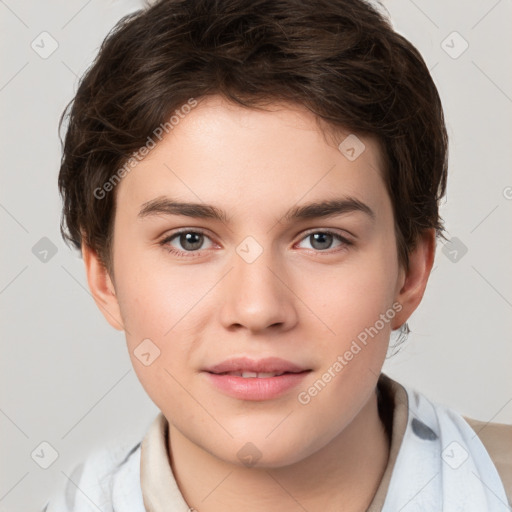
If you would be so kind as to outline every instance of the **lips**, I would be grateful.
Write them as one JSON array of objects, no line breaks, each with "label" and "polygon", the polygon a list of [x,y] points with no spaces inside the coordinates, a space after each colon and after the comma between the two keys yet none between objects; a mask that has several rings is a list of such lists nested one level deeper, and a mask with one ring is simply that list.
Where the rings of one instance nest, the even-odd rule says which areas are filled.
[{"label": "lips", "polygon": [[234,371],[232,372],[225,372],[217,374],[219,375],[225,375],[236,376],[246,378],[267,378],[279,376],[283,375],[285,373],[292,373],[290,372],[262,372],[240,371]]},{"label": "lips", "polygon": [[217,374],[226,374],[248,378],[263,378],[272,377],[288,373],[300,373],[310,370],[299,365],[283,359],[275,357],[271,357],[258,360],[254,360],[246,357],[236,357],[222,362],[209,367],[204,370],[210,373]]},{"label": "lips", "polygon": [[225,395],[241,400],[261,401],[274,399],[284,395],[299,386],[308,373],[312,370],[295,363],[280,358],[272,357],[256,360],[246,357],[235,357],[204,369],[203,374],[211,385]]}]

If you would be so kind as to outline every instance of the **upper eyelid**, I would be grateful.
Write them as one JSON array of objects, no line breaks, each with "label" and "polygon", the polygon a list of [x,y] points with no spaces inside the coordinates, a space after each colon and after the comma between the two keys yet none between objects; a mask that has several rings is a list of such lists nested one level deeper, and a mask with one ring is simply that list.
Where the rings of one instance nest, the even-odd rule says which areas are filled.
[{"label": "upper eyelid", "polygon": [[163,236],[159,243],[161,244],[164,243],[169,242],[177,237],[182,234],[189,233],[197,233],[203,235],[207,237],[213,242],[212,238],[208,233],[208,232],[203,230],[200,228],[186,228],[174,232],[170,234],[166,235]]},{"label": "upper eyelid", "polygon": [[181,234],[190,233],[196,233],[204,235],[210,237],[208,238],[212,238],[212,237],[207,230],[204,230],[200,228],[184,228],[186,229],[181,229],[172,233],[168,235],[164,236],[164,239],[168,239],[172,238]]},{"label": "upper eyelid", "polygon": [[[347,238],[351,237],[355,239],[356,238],[358,238],[350,232],[344,229],[338,228],[340,230],[328,228],[317,228],[315,229],[311,229],[307,230],[302,234],[302,238],[303,238],[317,232],[330,233],[336,235],[337,235],[343,238]],[[342,235],[339,231],[343,232],[348,236]]]},{"label": "upper eyelid", "polygon": [[[325,233],[340,237],[343,240],[344,239],[351,243],[350,237],[356,238],[355,236],[345,230],[341,230],[349,235],[348,237],[339,233],[336,230],[327,228],[312,228],[302,233],[301,238],[297,241],[300,242],[309,236],[315,233]],[[207,231],[200,228],[183,228],[166,236],[164,236],[160,242],[161,244],[169,242],[180,235],[186,233],[198,233],[203,235],[209,238],[212,243],[216,243],[208,233]],[[186,252],[200,252],[202,249],[195,251],[183,251]]]}]

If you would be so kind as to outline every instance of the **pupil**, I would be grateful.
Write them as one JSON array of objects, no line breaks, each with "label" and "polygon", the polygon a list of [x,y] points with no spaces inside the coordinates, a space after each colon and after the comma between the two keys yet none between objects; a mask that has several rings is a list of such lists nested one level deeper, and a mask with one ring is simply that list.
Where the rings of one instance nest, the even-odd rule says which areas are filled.
[{"label": "pupil", "polygon": [[[333,235],[326,233],[317,233],[309,236],[313,237],[312,238],[312,242],[311,244],[313,248],[318,249],[324,249],[329,248],[332,242],[332,239]],[[322,242],[324,245],[327,241],[327,246],[322,246]]]},{"label": "pupil", "polygon": [[183,247],[188,250],[193,250],[197,249],[201,246],[202,240],[203,235],[199,233],[187,233],[181,235],[181,239],[180,241]]}]

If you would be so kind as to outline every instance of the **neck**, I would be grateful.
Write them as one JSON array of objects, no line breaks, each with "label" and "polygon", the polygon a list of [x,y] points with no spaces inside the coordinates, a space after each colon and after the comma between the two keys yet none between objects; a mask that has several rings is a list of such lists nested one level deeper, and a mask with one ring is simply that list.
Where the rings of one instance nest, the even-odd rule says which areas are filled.
[{"label": "neck", "polygon": [[189,506],[198,512],[227,512],[243,510],[249,512],[261,512],[269,510],[313,510],[353,512],[366,510],[371,503],[384,473],[389,454],[389,439],[379,416],[376,392],[369,400],[350,424],[323,448],[306,458],[289,466],[274,468],[249,468],[233,464],[217,458],[206,452],[186,438],[170,422],[169,427],[169,449],[172,470],[182,494]]}]

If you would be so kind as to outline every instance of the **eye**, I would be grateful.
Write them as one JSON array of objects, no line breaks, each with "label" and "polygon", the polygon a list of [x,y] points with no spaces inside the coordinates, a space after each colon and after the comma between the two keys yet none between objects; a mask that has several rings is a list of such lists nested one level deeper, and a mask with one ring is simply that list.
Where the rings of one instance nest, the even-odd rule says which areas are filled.
[{"label": "eye", "polygon": [[311,249],[322,252],[332,248],[332,244],[337,241],[338,243],[337,247],[346,248],[344,247],[352,245],[352,242],[346,238],[336,233],[329,231],[314,231],[306,235],[302,240],[305,241],[309,240]]},{"label": "eye", "polygon": [[[176,232],[164,238],[159,244],[165,248],[168,252],[179,257],[193,257],[200,254],[200,251],[212,248],[214,245],[210,238],[202,231],[189,229]],[[299,244],[309,240],[309,247],[304,248],[311,249],[317,252],[326,252],[334,247],[342,250],[354,243],[337,233],[329,231],[317,231],[308,232]],[[205,247],[204,245],[207,240],[211,243]],[[338,252],[335,250],[328,253]]]},{"label": "eye", "polygon": [[202,247],[206,240],[211,240],[206,234],[201,231],[195,230],[182,230],[164,238],[164,239],[158,243],[165,248],[171,253],[180,256],[186,253],[191,253],[198,252],[203,249],[211,248],[212,245],[208,247]]}]

